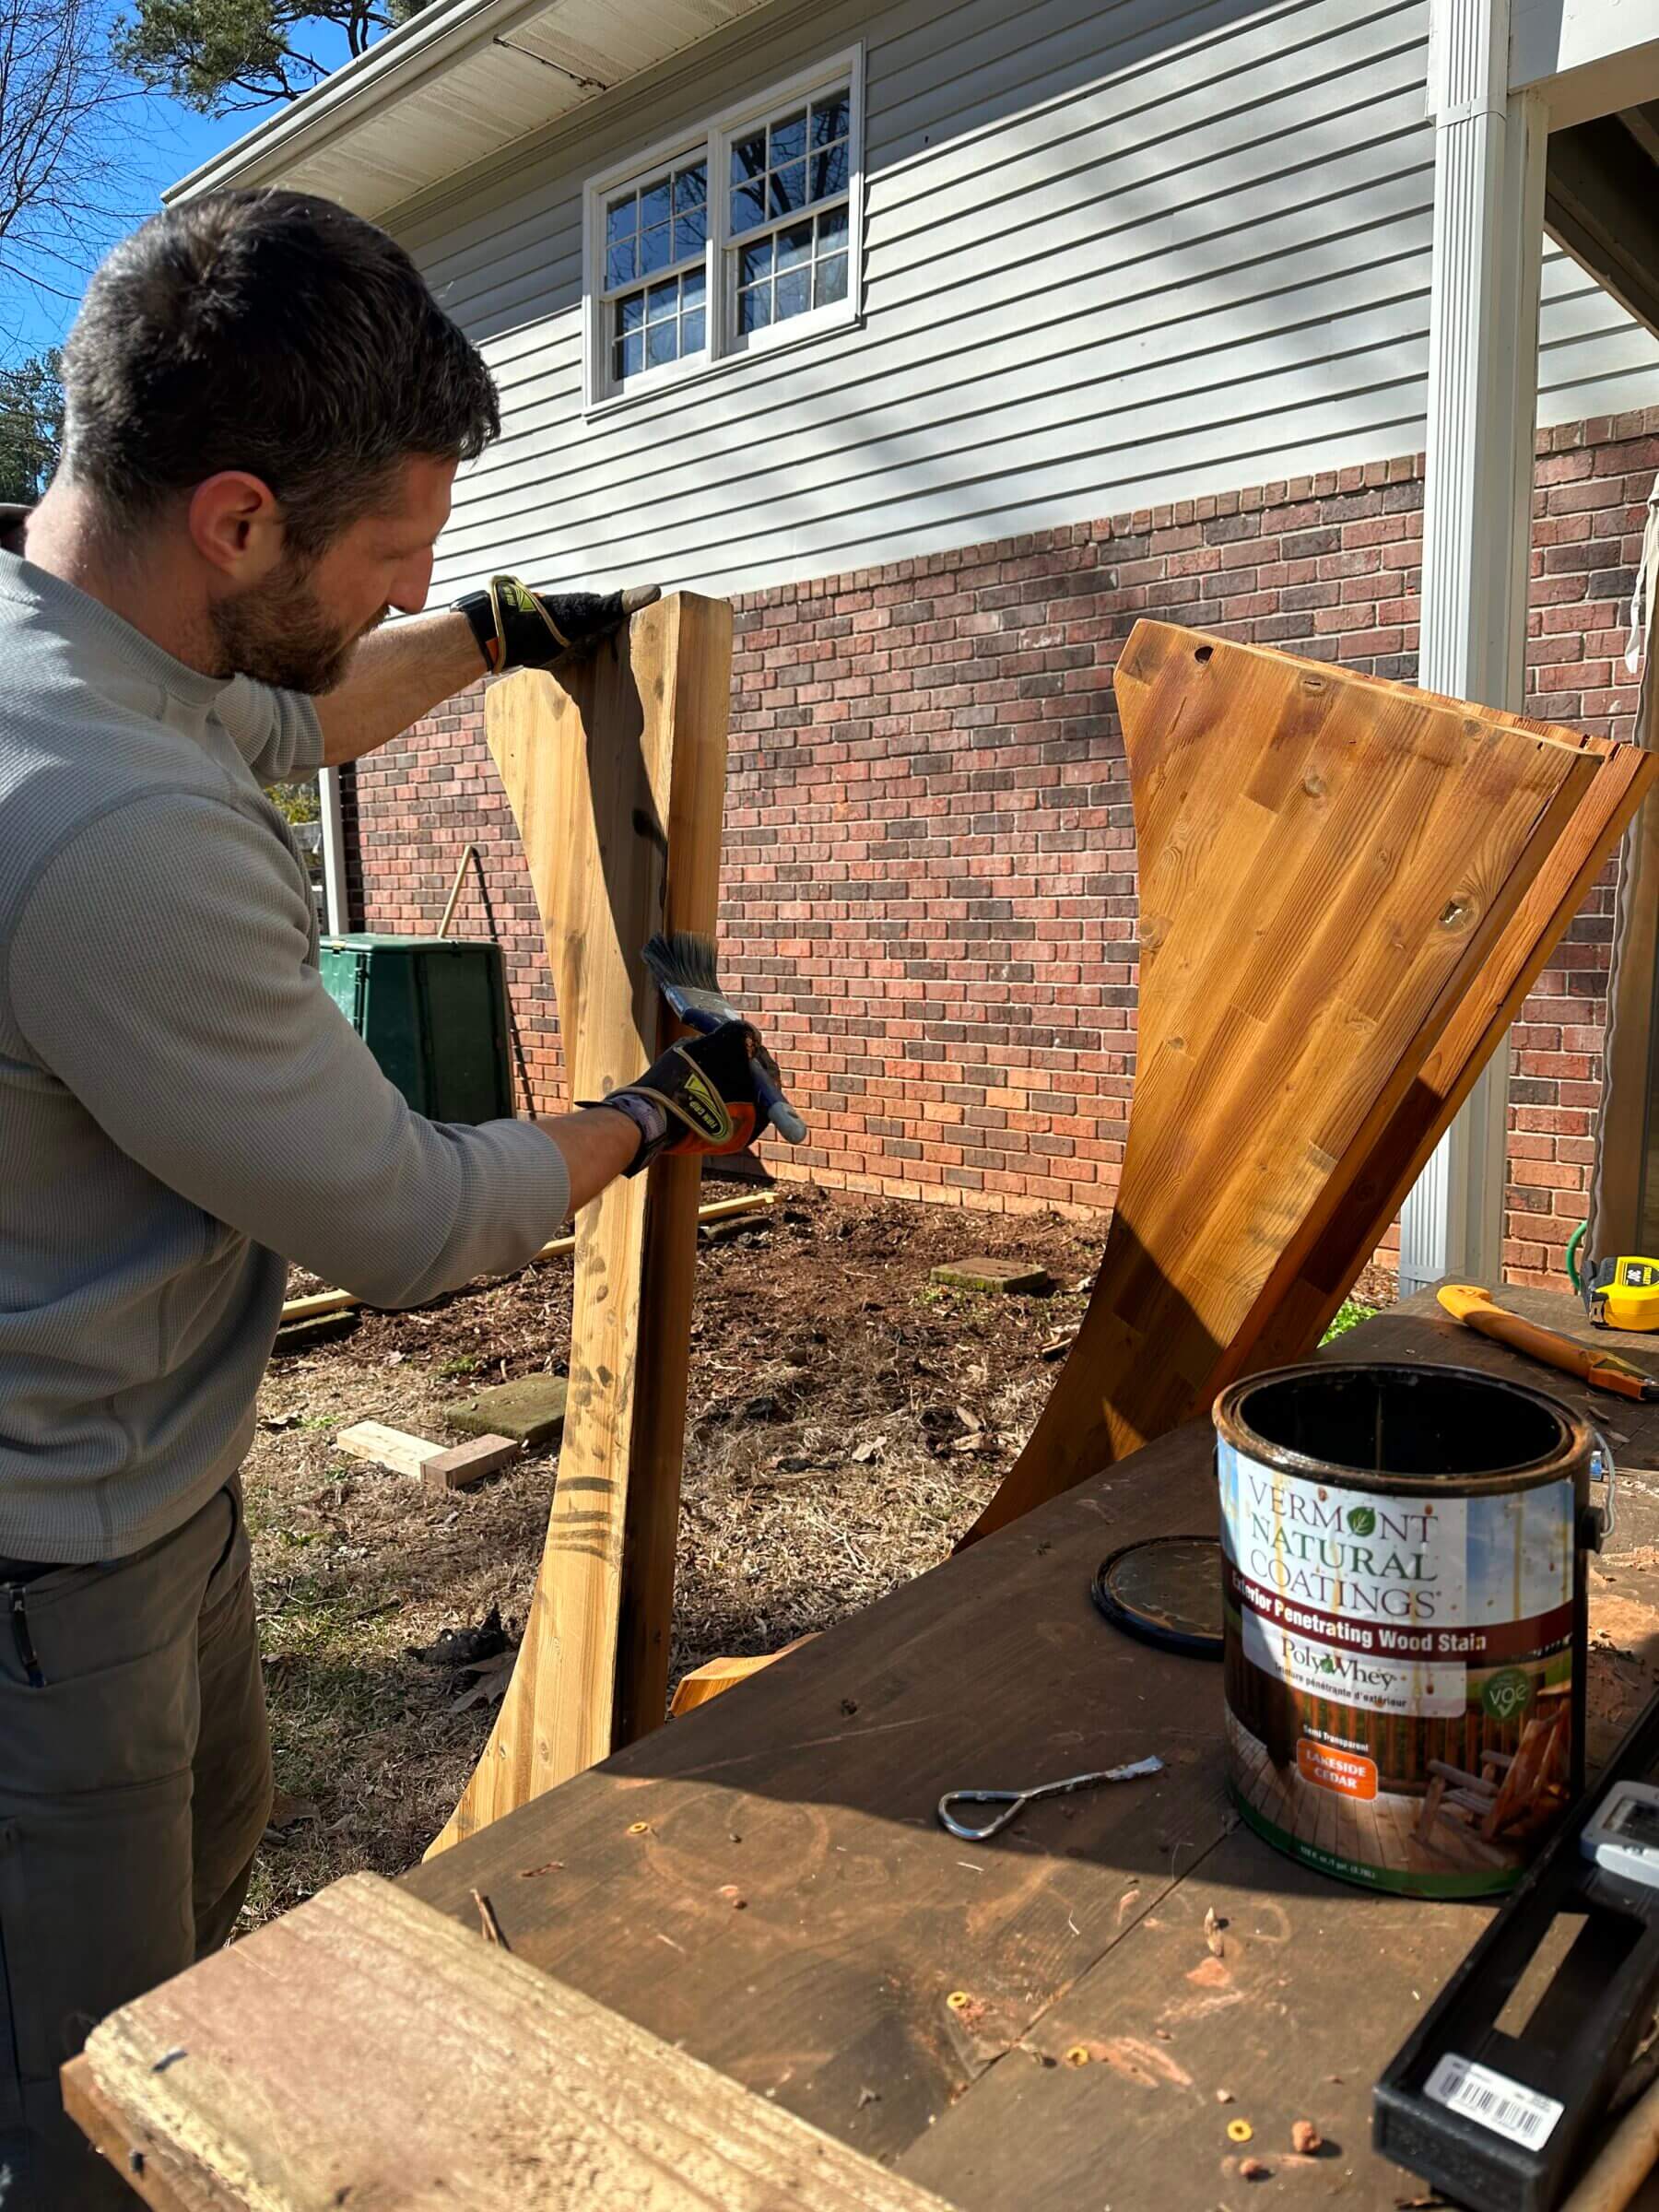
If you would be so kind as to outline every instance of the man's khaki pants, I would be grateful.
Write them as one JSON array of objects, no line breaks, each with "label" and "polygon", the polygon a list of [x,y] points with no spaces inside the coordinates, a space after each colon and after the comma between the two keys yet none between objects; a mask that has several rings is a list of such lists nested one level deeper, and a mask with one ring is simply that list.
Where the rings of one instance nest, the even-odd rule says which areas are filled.
[{"label": "man's khaki pants", "polygon": [[135,2204],[124,2181],[91,2151],[63,2112],[56,2073],[100,2017],[182,1970],[226,1938],[241,1907],[270,1805],[271,1771],[241,1488],[233,1481],[179,1530],[136,1555],[103,1564],[37,1570],[0,1561],[0,2212],[68,2212]]}]

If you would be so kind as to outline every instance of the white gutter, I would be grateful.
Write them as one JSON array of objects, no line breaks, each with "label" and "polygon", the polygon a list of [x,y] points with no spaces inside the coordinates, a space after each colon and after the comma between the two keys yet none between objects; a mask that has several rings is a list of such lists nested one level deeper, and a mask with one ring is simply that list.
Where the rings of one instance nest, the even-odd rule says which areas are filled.
[{"label": "white gutter", "polygon": [[259,124],[162,193],[167,205],[236,184],[257,183],[269,170],[311,151],[367,108],[379,107],[390,92],[406,90],[465,50],[483,43],[524,17],[538,13],[547,0],[438,0],[300,96],[277,114]]}]

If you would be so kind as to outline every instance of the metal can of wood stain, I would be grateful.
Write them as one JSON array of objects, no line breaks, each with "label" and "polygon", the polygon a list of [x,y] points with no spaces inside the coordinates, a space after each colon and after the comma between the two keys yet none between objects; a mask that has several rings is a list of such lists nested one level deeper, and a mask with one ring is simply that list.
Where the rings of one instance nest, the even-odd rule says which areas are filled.
[{"label": "metal can of wood stain", "polygon": [[1607,1447],[1585,1421],[1545,1394],[1457,1367],[1319,1363],[1272,1371],[1230,1387],[1215,1406],[1222,1533],[1230,1787],[1243,1819],[1277,1847],[1320,1870],[1383,1890],[1441,1898],[1481,1896],[1512,1888],[1583,1783],[1587,1552],[1600,1542],[1605,1515],[1590,1502],[1593,1479],[1612,1477]]}]

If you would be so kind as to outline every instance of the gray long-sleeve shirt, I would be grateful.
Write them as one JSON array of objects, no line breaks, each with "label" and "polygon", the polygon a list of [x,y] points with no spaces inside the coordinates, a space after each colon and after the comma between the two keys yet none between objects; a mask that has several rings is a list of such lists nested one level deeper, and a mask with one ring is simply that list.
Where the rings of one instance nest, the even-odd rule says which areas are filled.
[{"label": "gray long-sleeve shirt", "polygon": [[382,1306],[416,1304],[477,1275],[518,1266],[556,1230],[569,1206],[568,1176],[558,1147],[528,1123],[438,1125],[412,1112],[322,988],[309,881],[284,822],[258,787],[315,768],[322,738],[309,702],[245,682],[203,678],[81,592],[25,561],[0,553],[0,1556],[69,1563],[124,1555],[178,1526],[228,1477],[246,1450],[290,1259]]}]

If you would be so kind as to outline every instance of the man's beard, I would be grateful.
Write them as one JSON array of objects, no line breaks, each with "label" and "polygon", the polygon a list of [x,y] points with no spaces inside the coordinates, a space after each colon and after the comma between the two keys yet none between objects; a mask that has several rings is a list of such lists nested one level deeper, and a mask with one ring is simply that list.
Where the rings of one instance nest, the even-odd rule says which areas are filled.
[{"label": "man's beard", "polygon": [[311,695],[325,693],[341,682],[359,641],[386,618],[387,606],[370,622],[345,637],[329,618],[312,587],[310,565],[288,557],[267,583],[212,605],[211,618],[222,664],[229,674],[244,676],[269,686]]}]

